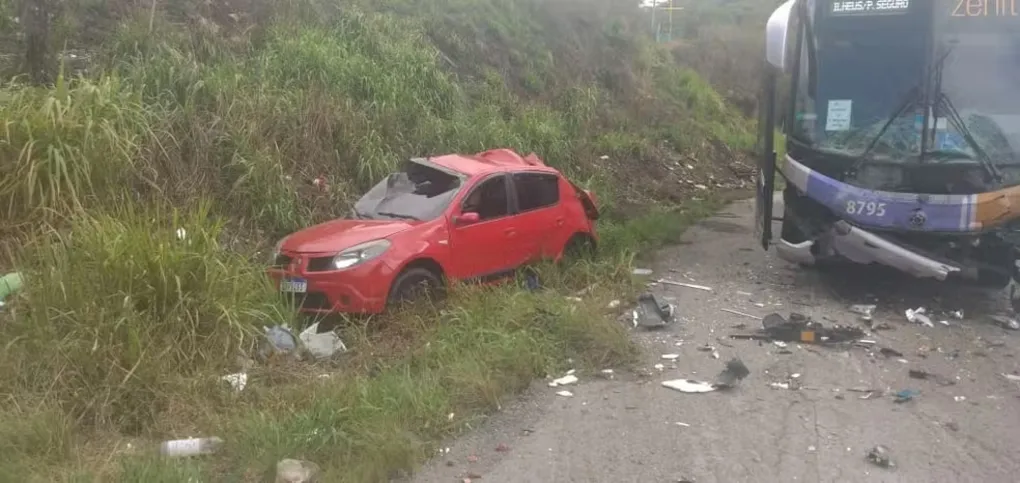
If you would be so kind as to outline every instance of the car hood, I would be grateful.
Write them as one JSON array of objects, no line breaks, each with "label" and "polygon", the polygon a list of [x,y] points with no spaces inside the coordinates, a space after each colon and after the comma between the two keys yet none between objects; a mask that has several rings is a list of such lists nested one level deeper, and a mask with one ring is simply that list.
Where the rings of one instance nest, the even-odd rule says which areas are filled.
[{"label": "car hood", "polygon": [[385,238],[414,226],[418,222],[412,222],[392,220],[335,220],[300,230],[288,236],[281,247],[283,251],[302,253],[315,253],[338,252],[358,244],[378,239]]}]

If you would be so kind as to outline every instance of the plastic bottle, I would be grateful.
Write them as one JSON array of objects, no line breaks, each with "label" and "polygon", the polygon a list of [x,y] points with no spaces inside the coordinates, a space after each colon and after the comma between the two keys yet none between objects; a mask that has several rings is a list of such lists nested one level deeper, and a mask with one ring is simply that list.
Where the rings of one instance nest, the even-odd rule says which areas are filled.
[{"label": "plastic bottle", "polygon": [[170,457],[184,457],[211,454],[219,450],[223,443],[223,440],[217,437],[208,437],[206,438],[194,438],[164,441],[160,446],[160,453],[165,456]]}]

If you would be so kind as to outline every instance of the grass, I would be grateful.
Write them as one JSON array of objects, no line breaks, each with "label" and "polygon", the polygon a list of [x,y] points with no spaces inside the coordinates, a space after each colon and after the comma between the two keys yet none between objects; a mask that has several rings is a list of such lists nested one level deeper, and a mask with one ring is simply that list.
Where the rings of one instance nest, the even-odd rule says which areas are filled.
[{"label": "grass", "polygon": [[[327,0],[181,2],[136,12],[129,1],[98,13],[92,0],[63,1],[58,43],[90,52],[88,75],[57,74],[54,86],[32,86],[15,79],[0,90],[0,268],[23,271],[26,288],[0,316],[0,452],[0,481],[262,481],[280,457],[306,458],[323,465],[326,481],[381,481],[412,470],[432,454],[440,440],[459,433],[538,378],[575,366],[582,372],[628,365],[636,353],[607,302],[632,299],[640,288],[629,276],[633,263],[718,206],[712,193],[691,187],[733,180],[725,165],[754,142],[749,122],[695,72],[674,63],[669,51],[648,41],[637,9],[597,0],[551,4],[534,0],[444,0],[335,3]],[[266,248],[291,230],[346,214],[356,196],[409,156],[480,151],[494,146],[534,152],[598,195],[603,213],[601,255],[596,261],[541,271],[545,290],[526,292],[514,286],[462,288],[444,305],[346,325],[341,334],[352,350],[328,364],[271,358],[250,368],[247,389],[235,394],[218,378],[248,364],[265,325],[301,322],[276,296],[263,274]],[[227,441],[222,455],[190,461],[164,461],[153,454],[159,440],[213,434]],[[327,180],[326,190],[310,185],[316,176]],[[566,298],[584,290],[583,304]]]}]

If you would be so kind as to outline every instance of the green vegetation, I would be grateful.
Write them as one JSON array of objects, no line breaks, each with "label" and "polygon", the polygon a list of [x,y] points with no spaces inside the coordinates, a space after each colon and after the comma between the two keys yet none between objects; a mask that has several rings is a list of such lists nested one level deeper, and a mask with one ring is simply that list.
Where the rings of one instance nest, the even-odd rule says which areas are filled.
[{"label": "green vegetation", "polygon": [[[461,0],[156,2],[139,10],[129,1],[104,10],[91,0],[61,1],[49,44],[77,49],[54,73],[53,85],[30,85],[17,78],[0,91],[0,267],[24,272],[26,290],[0,314],[0,454],[1,481],[261,481],[280,457],[307,458],[325,467],[325,481],[382,481],[434,455],[435,444],[490,411],[538,377],[566,368],[570,358],[581,371],[628,364],[635,352],[606,303],[635,296],[629,265],[638,253],[674,239],[692,221],[712,208],[712,189],[732,187],[729,163],[754,141],[750,124],[698,75],[645,38],[646,22],[634,8],[607,1]],[[353,199],[403,159],[411,156],[476,151],[495,147],[532,151],[597,193],[606,217],[600,224],[602,254],[597,261],[541,271],[545,290],[465,287],[443,306],[347,325],[342,334],[351,351],[329,365],[272,359],[251,369],[246,390],[234,394],[218,377],[238,370],[238,356],[252,354],[263,325],[298,322],[278,300],[262,273],[266,247],[290,230],[346,214]],[[154,441],[193,435],[218,435],[228,442],[222,455],[187,463],[152,457]],[[0,19],[10,18],[11,2],[0,2]],[[586,288],[583,304],[564,298]],[[327,181],[324,191],[311,185],[317,176]]]}]

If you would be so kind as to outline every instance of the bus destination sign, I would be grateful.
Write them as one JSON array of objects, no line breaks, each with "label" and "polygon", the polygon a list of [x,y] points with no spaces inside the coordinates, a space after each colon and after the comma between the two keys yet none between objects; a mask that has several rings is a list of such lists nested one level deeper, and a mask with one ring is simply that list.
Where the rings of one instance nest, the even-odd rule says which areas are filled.
[{"label": "bus destination sign", "polygon": [[874,15],[905,14],[909,9],[910,0],[836,0],[832,2],[830,13],[835,16],[841,16],[862,15],[867,16]]}]

